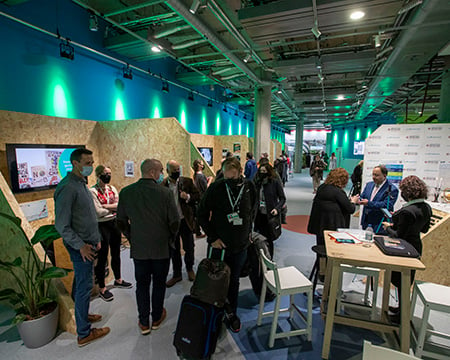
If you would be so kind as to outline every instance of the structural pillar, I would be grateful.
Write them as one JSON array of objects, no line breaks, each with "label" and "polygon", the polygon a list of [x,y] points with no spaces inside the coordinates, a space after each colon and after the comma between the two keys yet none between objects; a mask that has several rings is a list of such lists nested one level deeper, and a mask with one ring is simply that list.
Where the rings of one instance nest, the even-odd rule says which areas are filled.
[{"label": "structural pillar", "polygon": [[294,157],[295,155],[294,164],[294,172],[297,173],[301,173],[302,171],[303,157],[303,138],[304,122],[303,120],[299,120],[296,124],[296,131],[295,148]]},{"label": "structural pillar", "polygon": [[[256,161],[260,158],[262,153],[266,153],[270,154],[271,118],[271,86],[260,86],[255,89],[255,108],[254,131],[254,154]],[[272,163],[276,159],[269,159]]]},{"label": "structural pillar", "polygon": [[441,86],[440,99],[439,112],[438,116],[439,122],[450,122],[450,76],[449,61],[447,58],[446,63],[446,69],[444,74],[442,78]]}]

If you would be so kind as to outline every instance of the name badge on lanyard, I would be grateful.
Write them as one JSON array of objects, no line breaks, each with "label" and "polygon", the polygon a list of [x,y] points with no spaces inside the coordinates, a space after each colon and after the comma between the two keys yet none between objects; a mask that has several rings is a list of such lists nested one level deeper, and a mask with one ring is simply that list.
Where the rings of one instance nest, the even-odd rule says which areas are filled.
[{"label": "name badge on lanyard", "polygon": [[243,192],[245,186],[243,185],[236,200],[234,201],[233,202],[234,198],[233,195],[229,188],[228,184],[226,184],[226,188],[228,196],[232,210],[233,211],[229,214],[227,216],[228,221],[234,225],[232,226],[236,226],[243,225],[243,220],[239,215],[238,211],[235,211],[236,207],[237,208],[242,196]]}]

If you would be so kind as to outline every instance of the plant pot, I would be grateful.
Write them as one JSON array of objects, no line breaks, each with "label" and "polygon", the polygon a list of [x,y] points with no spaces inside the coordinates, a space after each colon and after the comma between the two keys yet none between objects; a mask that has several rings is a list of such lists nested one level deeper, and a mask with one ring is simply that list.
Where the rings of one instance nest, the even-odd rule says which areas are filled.
[{"label": "plant pot", "polygon": [[32,320],[25,321],[17,325],[18,330],[21,337],[26,347],[31,348],[37,348],[42,346],[48,343],[55,337],[58,325],[59,313],[59,306],[57,305],[55,309],[50,313],[40,318]]}]

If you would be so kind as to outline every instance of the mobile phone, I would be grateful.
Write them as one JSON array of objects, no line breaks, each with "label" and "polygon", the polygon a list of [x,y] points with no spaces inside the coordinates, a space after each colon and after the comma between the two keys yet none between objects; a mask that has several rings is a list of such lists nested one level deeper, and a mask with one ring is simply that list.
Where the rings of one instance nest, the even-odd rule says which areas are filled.
[{"label": "mobile phone", "polygon": [[385,216],[389,219],[392,219],[392,215],[389,211],[388,209],[384,208],[381,209],[381,210]]}]

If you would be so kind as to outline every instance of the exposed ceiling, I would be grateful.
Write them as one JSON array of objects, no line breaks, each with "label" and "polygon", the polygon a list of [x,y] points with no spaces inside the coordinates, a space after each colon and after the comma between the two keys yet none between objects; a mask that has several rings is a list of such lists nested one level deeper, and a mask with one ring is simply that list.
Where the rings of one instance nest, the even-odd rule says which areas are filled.
[{"label": "exposed ceiling", "polygon": [[[293,129],[298,120],[303,120],[306,126],[325,126],[347,122],[363,121],[370,113],[392,113],[402,116],[407,115],[408,121],[416,121],[438,112],[441,81],[449,51],[445,49],[450,39],[450,0],[371,0],[361,1],[339,0],[243,0],[71,0],[109,22],[104,46],[136,63],[169,56],[180,62],[177,80],[191,87],[210,84],[219,84],[228,89],[228,101],[243,109],[253,106],[256,86],[272,86],[272,122],[286,129]],[[364,11],[365,15],[361,20],[351,20],[350,15],[356,10]],[[163,49],[157,54],[151,50],[152,44]]]}]

